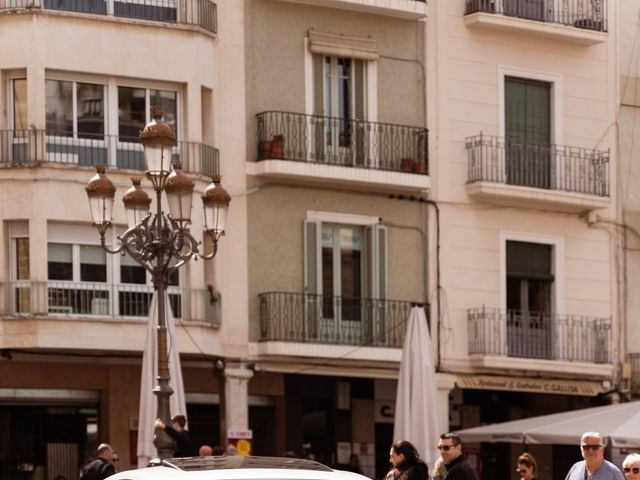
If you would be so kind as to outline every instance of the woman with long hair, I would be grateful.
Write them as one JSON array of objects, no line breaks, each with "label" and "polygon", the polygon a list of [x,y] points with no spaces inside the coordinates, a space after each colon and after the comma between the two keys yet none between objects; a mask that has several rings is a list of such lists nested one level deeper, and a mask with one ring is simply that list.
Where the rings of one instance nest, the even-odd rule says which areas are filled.
[{"label": "woman with long hair", "polygon": [[415,447],[409,442],[405,440],[398,440],[392,444],[390,451],[390,462],[392,466],[392,470],[387,475],[387,480],[428,480],[428,467],[425,462],[421,460]]}]

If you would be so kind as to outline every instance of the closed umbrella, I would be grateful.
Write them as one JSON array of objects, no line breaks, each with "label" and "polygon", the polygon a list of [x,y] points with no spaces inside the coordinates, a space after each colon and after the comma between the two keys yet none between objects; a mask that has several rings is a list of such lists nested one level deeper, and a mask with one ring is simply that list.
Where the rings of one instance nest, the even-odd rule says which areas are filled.
[{"label": "closed umbrella", "polygon": [[[140,398],[137,451],[138,461],[138,468],[146,467],[151,459],[157,457],[157,453],[153,444],[154,424],[157,414],[157,398],[153,391],[158,373],[157,362],[157,327],[158,323],[157,292],[154,292],[149,310],[148,327],[143,354],[142,371],[140,390]],[[165,310],[167,317],[167,325],[169,356],[170,385],[174,393],[170,397],[170,410],[173,415],[181,413],[186,415],[186,405],[179,353],[175,340],[175,322],[167,295],[165,297]]]},{"label": "closed umbrella", "polygon": [[413,307],[410,313],[402,354],[396,400],[394,431],[394,440],[407,440],[413,444],[424,461],[429,464],[435,461],[438,457],[437,443],[441,430],[437,397],[435,370],[432,357],[431,343],[425,311],[420,307]]}]

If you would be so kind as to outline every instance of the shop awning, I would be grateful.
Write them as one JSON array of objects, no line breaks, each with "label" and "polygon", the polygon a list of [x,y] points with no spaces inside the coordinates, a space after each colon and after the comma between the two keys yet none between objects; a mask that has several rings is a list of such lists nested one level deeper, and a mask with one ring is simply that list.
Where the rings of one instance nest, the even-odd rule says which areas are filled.
[{"label": "shop awning", "polygon": [[530,444],[557,444],[578,445],[582,434],[586,431],[596,431],[602,434],[606,441],[617,447],[631,447],[640,448],[640,401],[615,404],[529,418],[461,430],[457,432],[462,438],[465,443],[474,442],[500,442]]}]

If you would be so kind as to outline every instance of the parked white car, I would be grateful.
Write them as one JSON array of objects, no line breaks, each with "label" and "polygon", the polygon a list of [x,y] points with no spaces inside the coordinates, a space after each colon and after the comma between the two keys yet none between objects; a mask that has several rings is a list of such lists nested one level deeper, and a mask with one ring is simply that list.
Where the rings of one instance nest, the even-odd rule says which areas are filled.
[{"label": "parked white car", "polygon": [[120,472],[110,477],[109,480],[368,480],[367,477],[351,472],[335,470],[317,462],[303,459],[289,458],[267,457],[216,456],[214,457],[200,457],[176,458],[165,460],[159,465],[140,469]]}]

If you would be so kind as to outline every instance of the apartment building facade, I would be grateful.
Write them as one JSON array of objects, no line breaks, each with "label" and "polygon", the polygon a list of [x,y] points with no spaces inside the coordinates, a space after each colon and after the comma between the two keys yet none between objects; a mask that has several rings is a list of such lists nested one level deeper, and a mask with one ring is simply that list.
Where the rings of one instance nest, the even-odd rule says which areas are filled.
[{"label": "apartment building facade", "polygon": [[358,453],[365,474],[380,477],[388,467],[388,450],[392,437],[395,384],[406,325],[412,305],[427,307],[428,220],[433,207],[423,201],[430,187],[429,136],[426,128],[425,1],[288,1],[254,0],[246,2],[247,100],[247,180],[250,355],[263,371],[279,374],[282,403],[276,414],[279,446],[330,464],[347,464],[350,452]]},{"label": "apartment building facade", "polygon": [[[437,138],[437,156],[431,164],[432,197],[440,206],[441,283],[439,336],[440,372],[456,385],[450,392],[450,428],[463,428],[599,404],[610,400],[607,394],[624,386],[621,370],[622,359],[621,258],[616,165],[617,51],[617,2],[557,1],[462,1],[434,3],[430,9],[427,45],[432,45],[428,90],[437,107],[430,110],[429,125],[432,138]],[[487,444],[468,446],[468,451],[486,479],[508,476],[521,445]],[[557,477],[565,474],[576,453],[561,446],[531,448],[539,463],[542,476]]]},{"label": "apartment building facade", "polygon": [[[145,274],[127,257],[105,255],[90,223],[84,188],[95,164],[104,164],[118,189],[113,242],[126,223],[120,199],[132,176],[143,172],[142,151],[131,139],[149,119],[151,105],[160,103],[179,140],[174,154],[201,191],[217,171],[233,197],[226,235],[214,262],[190,262],[172,282],[169,292],[183,366],[190,428],[199,442],[218,443],[225,428],[252,429],[254,453],[278,455],[288,450],[339,466],[351,452],[359,453],[365,474],[379,476],[385,471],[392,434],[396,382],[407,317],[416,304],[428,312],[443,423],[454,429],[595,404],[624,385],[619,232],[611,226],[618,216],[615,134],[617,91],[616,3],[603,0],[277,0],[91,1],[13,1],[0,10],[2,110],[0,283],[2,287],[0,389],[2,472],[46,466],[57,448],[77,452],[76,465],[96,441],[108,439],[129,465],[135,465],[135,436],[141,356],[151,284]],[[507,446],[468,445],[468,454],[488,478],[507,473],[513,452]],[[561,458],[573,458],[559,446],[536,450],[543,471],[564,468]],[[192,233],[203,232],[198,205],[194,202]]]},{"label": "apartment building facade", "polygon": [[[218,5],[208,0],[166,1],[19,1],[0,2],[0,22],[4,45],[0,50],[2,92],[0,195],[0,275],[1,293],[0,347],[3,351],[0,378],[0,475],[4,478],[31,478],[40,474],[77,478],[78,466],[94,453],[97,442],[108,441],[119,451],[123,469],[137,464],[136,444],[141,356],[145,338],[152,287],[150,276],[128,256],[106,254],[91,223],[84,186],[102,164],[117,188],[114,227],[107,232],[107,245],[114,245],[127,224],[121,199],[133,176],[144,176],[144,159],[137,135],[150,119],[150,106],[161,105],[178,138],[172,157],[194,181],[196,193],[204,190],[212,175],[222,173],[227,190],[240,193],[245,187],[244,169],[237,163],[221,161],[220,150],[233,159],[244,155],[243,120],[231,114],[243,105],[242,63],[231,60],[242,54],[243,37],[233,27],[241,22],[243,10],[235,1]],[[245,427],[247,382],[251,372],[228,360],[222,377],[215,371],[215,358],[246,358],[246,235],[244,198],[234,198],[227,235],[214,262],[192,261],[170,279],[169,296],[178,334],[171,345],[180,349],[194,435],[202,442],[217,443],[221,384],[232,397],[243,391],[239,422]],[[203,239],[202,204],[194,202],[192,234]],[[257,415],[264,420],[266,406],[259,404]],[[238,406],[228,401],[230,411]]]}]

